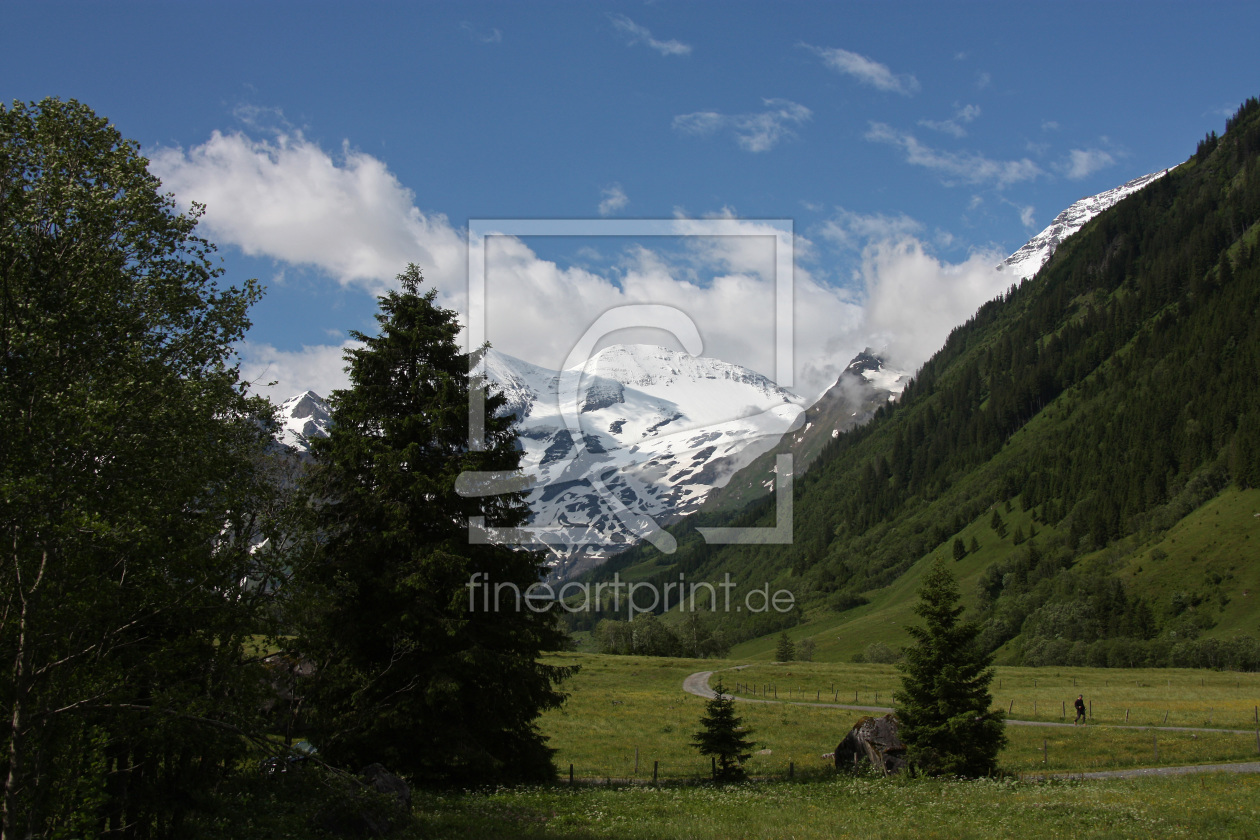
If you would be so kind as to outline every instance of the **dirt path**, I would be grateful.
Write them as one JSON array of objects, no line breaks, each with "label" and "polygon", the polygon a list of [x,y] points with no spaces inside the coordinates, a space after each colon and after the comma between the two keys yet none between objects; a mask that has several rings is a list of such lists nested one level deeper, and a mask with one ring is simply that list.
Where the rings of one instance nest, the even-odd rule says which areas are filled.
[{"label": "dirt path", "polygon": [[[1075,773],[1023,774],[1032,778],[1089,779],[1131,778],[1147,776],[1180,775],[1215,772],[1260,773],[1260,762],[1243,762],[1241,763],[1143,768]],[[877,713],[892,713],[892,708],[820,702],[767,700],[730,695],[738,702],[767,704],[774,703]],[[684,679],[683,691],[708,699],[716,696],[708,684],[713,671],[695,672]],[[1130,728],[1138,730],[1208,732],[1222,732],[1240,734],[1250,734],[1253,730],[1234,730],[1188,727],[1148,726],[1120,726],[1115,728]],[[1065,723],[1008,719],[1007,725],[1050,727],[1071,727],[1075,725]],[[725,670],[738,670],[750,666],[744,665]]]},{"label": "dirt path", "polygon": [[[746,698],[731,694],[737,702],[756,703],[779,703],[812,707],[850,710],[881,714],[890,713],[894,710],[889,707],[866,706],[834,703]],[[1129,728],[1137,730],[1181,732],[1220,732],[1234,734],[1251,734],[1254,730],[1243,730],[1200,727],[1107,724],[1116,728]],[[711,700],[715,695],[708,683],[713,671],[695,672],[684,679],[683,686],[684,691]],[[1061,722],[1006,719],[1008,725],[1056,728],[1063,727],[1072,728],[1076,725]],[[744,665],[726,670],[737,670],[750,666]],[[1176,768],[1165,768],[1171,770]]]}]

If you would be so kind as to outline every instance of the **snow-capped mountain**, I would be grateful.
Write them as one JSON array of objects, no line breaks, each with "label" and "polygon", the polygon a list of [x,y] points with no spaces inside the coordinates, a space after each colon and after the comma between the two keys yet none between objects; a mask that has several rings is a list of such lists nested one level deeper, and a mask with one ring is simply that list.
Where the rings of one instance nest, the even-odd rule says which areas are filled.
[{"label": "snow-capped mountain", "polygon": [[[662,524],[699,509],[735,508],[774,491],[776,455],[792,453],[794,473],[800,474],[833,437],[868,421],[880,407],[897,398],[911,378],[909,372],[892,368],[879,353],[869,348],[856,356],[824,395],[805,412],[802,399],[747,368],[661,347],[620,345],[604,349],[576,368],[556,372],[492,350],[482,358],[480,372],[507,398],[506,410],[517,417],[525,473],[534,481],[527,500],[533,515],[527,530],[552,555],[554,577],[570,577],[646,537],[654,540]],[[1017,281],[1034,276],[1062,242],[1098,214],[1167,173],[1165,169],[1072,204],[1041,232],[997,267]],[[328,403],[309,390],[283,403],[279,412],[282,427],[276,438],[300,452],[308,452],[311,438],[326,436],[330,420]]]},{"label": "snow-capped mountain", "polygon": [[492,350],[486,354],[483,370],[488,380],[508,398],[508,408],[518,419],[524,470],[535,482],[528,499],[533,515],[528,531],[554,556],[556,576],[572,576],[655,531],[662,524],[696,509],[711,491],[779,440],[803,414],[803,400],[757,373],[737,365],[656,346],[620,345],[603,349],[584,364],[565,371],[551,371]]},{"label": "snow-capped mountain", "polygon": [[891,367],[875,350],[867,348],[854,357],[832,386],[806,412],[802,423],[729,480],[727,485],[710,493],[704,504],[706,510],[712,511],[737,509],[774,491],[777,455],[791,454],[793,471],[799,475],[816,459],[828,442],[844,432],[862,425],[869,421],[880,407],[899,397],[911,378],[911,373]]},{"label": "snow-capped mountain", "polygon": [[1058,215],[1049,226],[997,266],[998,271],[1010,272],[1014,281],[1028,279],[1036,274],[1063,240],[1080,229],[1093,218],[1128,196],[1168,173],[1172,169],[1165,169],[1130,181],[1120,186],[1096,195],[1079,200]]},{"label": "snow-capped mountain", "polygon": [[310,449],[310,441],[315,438],[327,437],[331,419],[330,408],[326,400],[312,391],[308,390],[283,402],[277,412],[277,419],[281,425],[275,437],[283,444],[292,447],[300,453],[308,453]]}]

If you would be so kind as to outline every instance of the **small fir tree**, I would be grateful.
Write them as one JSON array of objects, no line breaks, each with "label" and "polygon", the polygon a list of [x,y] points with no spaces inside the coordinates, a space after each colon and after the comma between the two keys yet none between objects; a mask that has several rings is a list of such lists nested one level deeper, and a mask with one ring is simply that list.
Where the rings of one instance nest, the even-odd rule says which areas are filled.
[{"label": "small fir tree", "polygon": [[967,553],[967,548],[960,536],[954,540],[952,548],[954,562],[960,561],[966,557]]},{"label": "small fir tree", "polygon": [[1001,538],[1005,538],[1007,531],[1007,527],[997,508],[995,507],[991,518],[990,525],[991,529]]},{"label": "small fir tree", "polygon": [[795,647],[791,639],[784,630],[778,638],[776,649],[776,660],[782,662],[792,661],[795,657]]},{"label": "small fir tree", "polygon": [[956,580],[945,563],[938,559],[927,573],[919,591],[920,601],[913,610],[926,621],[924,625],[906,627],[916,644],[903,650],[901,689],[894,693],[901,740],[907,745],[907,758],[916,771],[931,775],[981,776],[994,771],[998,754],[1006,742],[1003,711],[994,708],[989,688],[994,674],[990,657],[978,643],[979,624],[961,620],[962,608]]},{"label": "small fir tree", "polygon": [[715,696],[706,703],[705,715],[701,719],[702,728],[695,736],[696,740],[692,742],[702,755],[713,756],[716,761],[715,781],[739,781],[747,778],[743,764],[751,755],[755,742],[750,739],[751,731],[743,726],[742,719],[734,714],[734,697],[726,694],[720,677],[714,687]]}]

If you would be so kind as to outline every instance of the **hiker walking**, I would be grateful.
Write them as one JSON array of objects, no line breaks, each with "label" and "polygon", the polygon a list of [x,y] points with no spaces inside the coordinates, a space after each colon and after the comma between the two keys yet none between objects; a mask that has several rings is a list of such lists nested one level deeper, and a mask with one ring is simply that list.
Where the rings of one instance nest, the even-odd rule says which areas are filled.
[{"label": "hiker walking", "polygon": [[1086,705],[1083,699],[1083,695],[1079,695],[1074,702],[1074,706],[1076,711],[1076,717],[1074,721],[1074,725],[1078,723],[1086,724]]}]

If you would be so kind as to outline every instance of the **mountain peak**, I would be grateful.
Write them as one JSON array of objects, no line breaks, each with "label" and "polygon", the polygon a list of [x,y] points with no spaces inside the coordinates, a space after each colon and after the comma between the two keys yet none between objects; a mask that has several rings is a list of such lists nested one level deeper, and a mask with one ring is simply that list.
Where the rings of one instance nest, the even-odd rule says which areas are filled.
[{"label": "mountain peak", "polygon": [[1093,218],[1128,196],[1167,174],[1174,166],[1132,180],[1112,189],[1079,200],[1063,211],[1046,228],[997,266],[998,271],[1009,271],[1016,281],[1031,278],[1036,274],[1063,241],[1079,230]]}]

